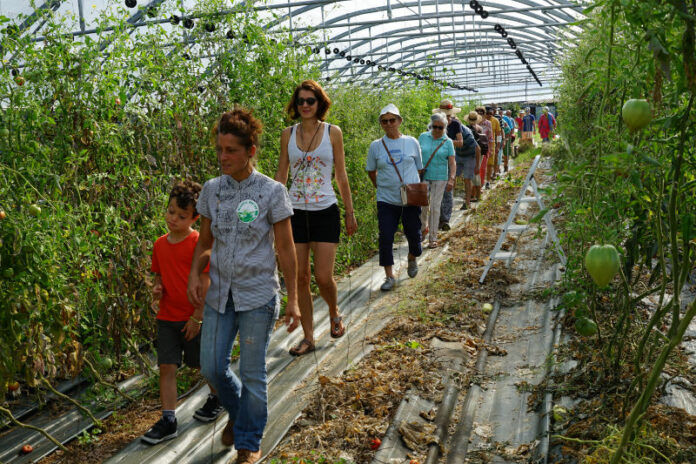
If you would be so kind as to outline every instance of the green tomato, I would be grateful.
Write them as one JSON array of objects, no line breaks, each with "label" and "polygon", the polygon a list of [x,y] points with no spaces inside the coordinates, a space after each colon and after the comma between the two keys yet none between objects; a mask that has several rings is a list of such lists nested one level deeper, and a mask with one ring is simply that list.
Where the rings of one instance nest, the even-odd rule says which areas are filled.
[{"label": "green tomato", "polygon": [[10,134],[9,130],[7,128],[4,128],[0,129],[0,137],[4,138],[8,138]]},{"label": "green tomato", "polygon": [[8,279],[12,278],[14,276],[14,272],[13,268],[6,268],[3,272],[3,277],[4,277]]},{"label": "green tomato", "polygon": [[108,370],[112,368],[113,366],[113,362],[111,358],[107,356],[106,356],[101,359],[101,366],[106,370]]},{"label": "green tomato", "polygon": [[596,323],[592,320],[584,317],[579,317],[581,318],[576,319],[575,326],[576,331],[582,336],[591,336],[597,333],[597,327]]},{"label": "green tomato", "polygon": [[38,217],[41,213],[41,209],[38,205],[34,204],[32,204],[29,208],[28,210],[31,215],[35,217]]},{"label": "green tomato", "polygon": [[577,318],[588,318],[589,316],[589,312],[586,307],[582,306],[580,306],[575,309],[573,315]]},{"label": "green tomato", "polygon": [[626,101],[622,108],[622,117],[626,125],[632,130],[638,130],[643,128],[649,124],[652,118],[650,107],[650,104],[644,99],[631,99]]},{"label": "green tomato", "polygon": [[611,245],[593,245],[587,252],[585,256],[585,267],[595,283],[601,288],[606,287],[613,279],[619,269],[619,256],[617,250]]}]

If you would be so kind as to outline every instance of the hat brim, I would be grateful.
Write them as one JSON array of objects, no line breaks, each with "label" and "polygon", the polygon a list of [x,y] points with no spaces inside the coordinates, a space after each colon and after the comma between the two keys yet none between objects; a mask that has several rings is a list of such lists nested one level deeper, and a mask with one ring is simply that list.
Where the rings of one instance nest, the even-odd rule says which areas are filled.
[{"label": "hat brim", "polygon": [[443,113],[447,115],[452,115],[457,114],[461,112],[461,108],[455,107],[453,107],[449,109],[437,108],[433,109],[432,112],[434,114],[439,112]]}]

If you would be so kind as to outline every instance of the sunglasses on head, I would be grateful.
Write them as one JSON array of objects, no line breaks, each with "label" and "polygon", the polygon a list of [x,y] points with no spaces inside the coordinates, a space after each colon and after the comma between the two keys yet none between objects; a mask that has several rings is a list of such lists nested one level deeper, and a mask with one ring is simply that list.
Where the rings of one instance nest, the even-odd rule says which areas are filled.
[{"label": "sunglasses on head", "polygon": [[384,118],[380,120],[381,124],[392,124],[396,122],[397,120],[397,118]]},{"label": "sunglasses on head", "polygon": [[432,128],[436,130],[444,130],[444,126],[437,125],[433,125]]},{"label": "sunglasses on head", "polygon": [[297,106],[302,106],[306,103],[310,106],[314,105],[317,101],[317,99],[313,97],[306,98],[298,97],[296,101],[297,102]]},{"label": "sunglasses on head", "polygon": [[480,110],[475,111],[479,114],[484,114],[485,112],[486,111]]}]

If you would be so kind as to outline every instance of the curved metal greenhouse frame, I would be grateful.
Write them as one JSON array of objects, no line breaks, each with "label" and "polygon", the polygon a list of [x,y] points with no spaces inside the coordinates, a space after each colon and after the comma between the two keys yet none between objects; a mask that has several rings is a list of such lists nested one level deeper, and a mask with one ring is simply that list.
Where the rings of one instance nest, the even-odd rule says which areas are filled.
[{"label": "curved metal greenhouse frame", "polygon": [[[266,2],[229,2],[229,10],[220,9],[215,15],[233,13],[241,4],[261,12],[267,34],[291,39],[294,45],[310,46],[326,80],[384,87],[397,85],[403,80],[436,82],[449,93],[466,98],[479,99],[496,98],[507,101],[550,97],[558,75],[557,59],[581,29],[582,5],[565,0],[409,0],[377,0],[360,2],[352,0],[270,0]],[[36,6],[35,10],[49,9],[74,15],[79,21],[73,36],[95,34],[94,17],[90,18],[90,9],[123,6],[123,0],[50,0]],[[187,0],[140,0],[127,22],[134,27],[155,25],[169,26],[169,12],[193,10],[196,2]],[[27,5],[14,7],[25,15],[17,26],[20,32],[35,35],[35,40],[42,40],[39,16],[31,9],[29,0],[21,0]],[[159,7],[165,18],[150,18],[144,13],[151,7]],[[0,4],[0,14],[7,14]]]}]

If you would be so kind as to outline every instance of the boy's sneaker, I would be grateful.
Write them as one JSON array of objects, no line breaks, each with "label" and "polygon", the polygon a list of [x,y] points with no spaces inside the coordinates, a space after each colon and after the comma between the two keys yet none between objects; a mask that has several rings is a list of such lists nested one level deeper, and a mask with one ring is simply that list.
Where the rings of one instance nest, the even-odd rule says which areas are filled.
[{"label": "boy's sneaker", "polygon": [[141,437],[142,441],[153,445],[177,437],[177,423],[176,418],[172,421],[163,417]]},{"label": "boy's sneaker", "polygon": [[220,404],[217,395],[208,395],[208,399],[202,407],[195,411],[194,418],[200,421],[205,422],[211,422],[215,420],[219,415],[222,412],[223,408]]}]

